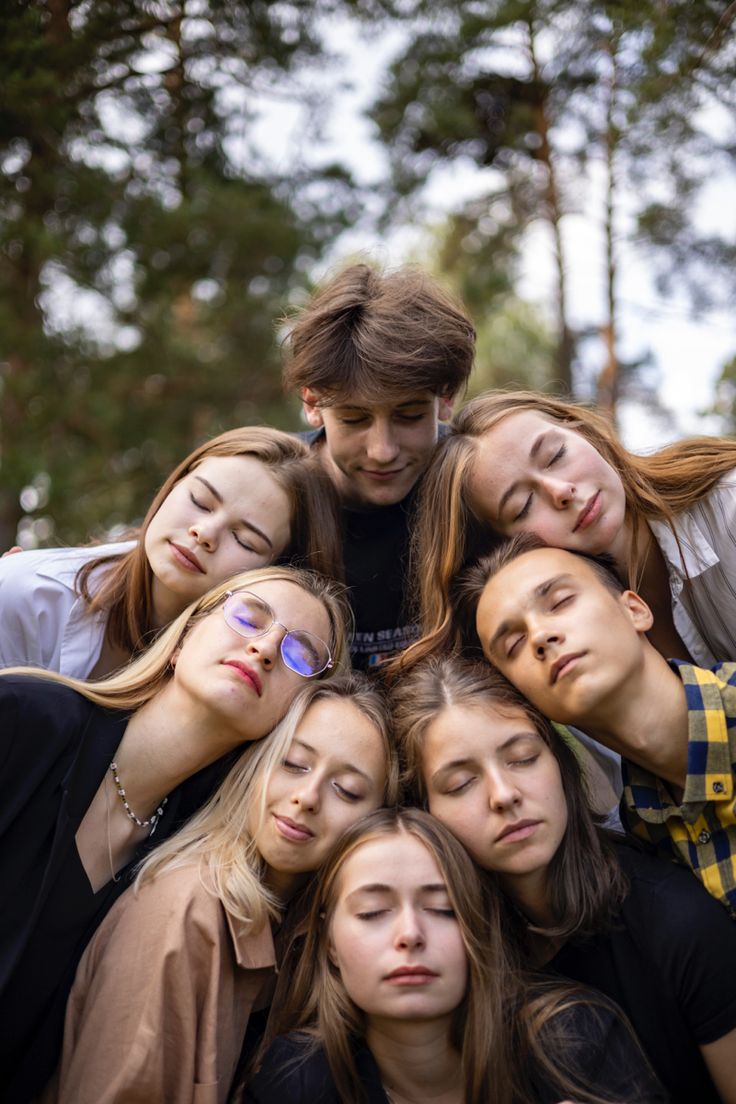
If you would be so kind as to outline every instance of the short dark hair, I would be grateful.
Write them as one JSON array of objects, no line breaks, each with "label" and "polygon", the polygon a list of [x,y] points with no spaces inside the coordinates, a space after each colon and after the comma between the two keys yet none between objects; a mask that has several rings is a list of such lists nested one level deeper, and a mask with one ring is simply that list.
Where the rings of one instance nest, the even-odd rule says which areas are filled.
[{"label": "short dark hair", "polygon": [[328,404],[348,395],[369,398],[376,396],[426,390],[438,395],[453,397],[466,383],[473,364],[476,332],[464,309],[430,275],[418,268],[407,266],[385,273],[365,263],[351,264],[322,286],[294,322],[285,342],[290,355],[282,376],[286,391],[299,391],[305,387],[319,391],[321,400]]},{"label": "short dark hair", "polygon": [[[475,627],[475,615],[482,592],[489,581],[510,563],[529,552],[553,547],[532,533],[521,533],[501,543],[489,554],[480,558],[471,566],[459,575],[452,589],[453,602],[457,624],[464,642],[469,648],[475,648],[478,643]],[[627,587],[617,574],[614,558],[606,553],[594,555],[578,551],[562,550],[588,563],[602,585],[617,595],[624,593]]]}]

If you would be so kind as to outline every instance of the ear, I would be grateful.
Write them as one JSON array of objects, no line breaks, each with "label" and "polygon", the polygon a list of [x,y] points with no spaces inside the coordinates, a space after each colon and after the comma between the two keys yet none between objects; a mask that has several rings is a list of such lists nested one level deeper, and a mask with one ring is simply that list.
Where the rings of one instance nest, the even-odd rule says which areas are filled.
[{"label": "ear", "polygon": [[169,666],[173,669],[175,668],[181,651],[181,647],[177,647],[172,654],[169,661]]},{"label": "ear", "polygon": [[637,632],[644,633],[648,632],[652,627],[654,619],[651,609],[647,604],[638,594],[631,590],[626,590],[621,596],[621,601],[631,620]]},{"label": "ear", "polygon": [[308,424],[313,428],[320,428],[324,423],[321,411],[318,405],[319,398],[316,392],[305,386],[301,391],[301,395],[304,414]]},{"label": "ear", "polygon": [[438,404],[438,419],[443,422],[450,421],[453,415],[454,395],[440,394]]},{"label": "ear", "polygon": [[331,936],[329,937],[327,945],[327,952],[330,963],[339,971],[339,965],[335,946]]}]

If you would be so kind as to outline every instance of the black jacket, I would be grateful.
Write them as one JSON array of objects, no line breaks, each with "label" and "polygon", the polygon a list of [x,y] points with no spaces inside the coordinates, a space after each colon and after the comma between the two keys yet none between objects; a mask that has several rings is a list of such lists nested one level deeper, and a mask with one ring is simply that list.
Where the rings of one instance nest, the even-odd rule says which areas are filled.
[{"label": "black jacket", "polygon": [[[61,1040],[65,1003],[81,953],[102,918],[129,883],[130,870],[149,846],[146,840],[119,879],[92,896],[76,852],[75,835],[122,738],[129,715],[103,709],[67,687],[36,677],[0,676],[0,989],[0,1094],[7,1103],[28,1101],[41,1089],[55,1067]],[[204,801],[229,764],[230,756],[188,780],[172,793],[151,844],[159,843]]]}]

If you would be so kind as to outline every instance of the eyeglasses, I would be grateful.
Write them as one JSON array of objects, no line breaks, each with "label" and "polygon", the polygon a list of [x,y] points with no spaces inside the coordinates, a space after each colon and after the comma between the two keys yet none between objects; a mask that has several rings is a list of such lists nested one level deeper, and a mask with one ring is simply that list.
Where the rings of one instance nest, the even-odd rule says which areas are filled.
[{"label": "eyeglasses", "polygon": [[249,591],[228,592],[222,610],[227,625],[245,639],[260,637],[267,634],[275,624],[286,630],[280,644],[280,652],[284,663],[290,670],[305,678],[315,677],[334,665],[329,647],[321,638],[305,630],[290,630],[276,619],[270,606]]}]

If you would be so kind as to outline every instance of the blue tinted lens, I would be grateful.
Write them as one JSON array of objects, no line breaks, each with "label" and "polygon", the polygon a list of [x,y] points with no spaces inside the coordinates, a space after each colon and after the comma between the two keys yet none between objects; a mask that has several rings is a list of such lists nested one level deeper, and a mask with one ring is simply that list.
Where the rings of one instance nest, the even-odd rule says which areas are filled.
[{"label": "blue tinted lens", "polygon": [[285,664],[296,673],[304,677],[309,677],[320,673],[326,669],[330,662],[329,652],[323,641],[309,633],[304,631],[287,632],[281,643],[281,651]]},{"label": "blue tinted lens", "polygon": [[271,612],[269,608],[253,599],[247,598],[236,594],[228,598],[223,607],[223,611],[226,622],[233,630],[244,636],[253,636],[261,634],[268,630],[272,621]]}]

